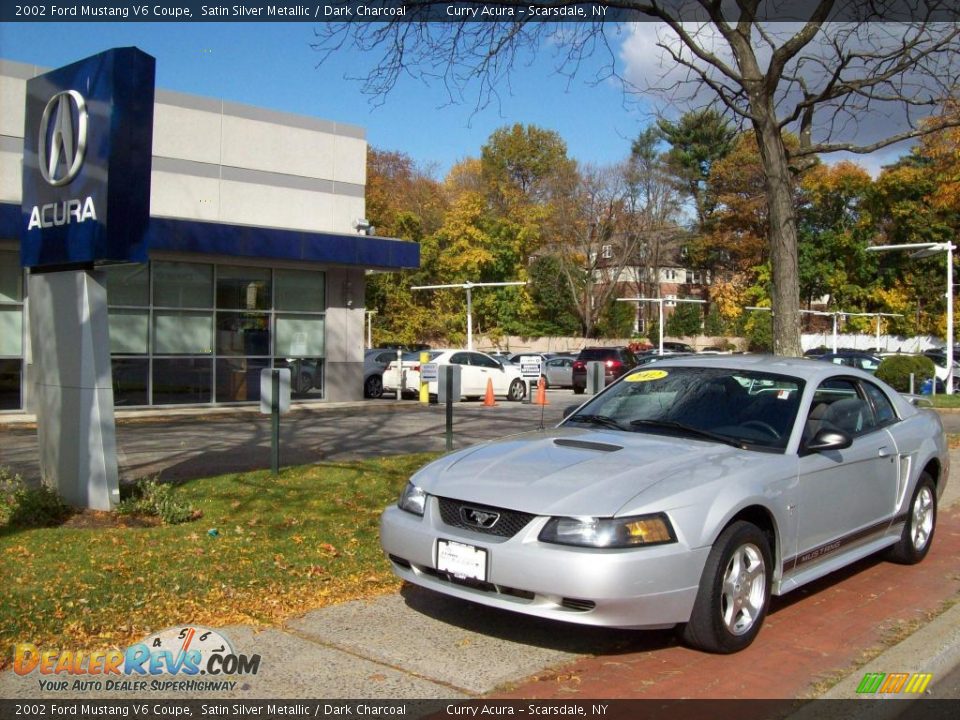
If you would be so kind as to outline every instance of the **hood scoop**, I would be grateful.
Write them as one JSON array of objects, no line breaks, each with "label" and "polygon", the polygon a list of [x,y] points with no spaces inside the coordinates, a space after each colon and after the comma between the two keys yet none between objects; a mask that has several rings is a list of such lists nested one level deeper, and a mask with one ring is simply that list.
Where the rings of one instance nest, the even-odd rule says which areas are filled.
[{"label": "hood scoop", "polygon": [[566,447],[604,452],[615,452],[623,449],[622,446],[604,443],[580,440],[568,438],[556,438],[553,442],[555,446]]}]

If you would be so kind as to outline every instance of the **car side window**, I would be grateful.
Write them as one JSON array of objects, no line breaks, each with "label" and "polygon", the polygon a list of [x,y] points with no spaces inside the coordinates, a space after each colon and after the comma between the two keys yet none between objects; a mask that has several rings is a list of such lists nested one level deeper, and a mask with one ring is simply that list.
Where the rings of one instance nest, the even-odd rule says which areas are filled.
[{"label": "car side window", "polygon": [[844,432],[854,438],[872,431],[876,428],[878,423],[871,404],[862,397],[858,389],[858,383],[852,379],[835,378],[822,382],[815,392],[810,408],[803,435],[805,441],[810,439],[818,432],[824,429]]},{"label": "car side window", "polygon": [[463,365],[469,365],[469,353],[456,353],[451,356],[450,360],[450,364]]},{"label": "car side window", "polygon": [[892,404],[884,392],[879,388],[871,383],[864,382],[863,386],[866,394],[872,403],[876,414],[878,425],[882,426],[894,422],[898,419]]},{"label": "car side window", "polygon": [[490,368],[496,368],[500,366],[492,359],[484,355],[477,353],[470,353],[470,364],[474,366]]}]

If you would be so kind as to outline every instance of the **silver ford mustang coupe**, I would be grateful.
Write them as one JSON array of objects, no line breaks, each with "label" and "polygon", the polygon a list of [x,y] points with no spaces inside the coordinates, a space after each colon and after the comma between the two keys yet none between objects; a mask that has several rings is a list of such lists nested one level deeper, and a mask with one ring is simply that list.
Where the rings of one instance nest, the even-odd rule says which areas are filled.
[{"label": "silver ford mustang coupe", "polygon": [[928,552],[934,535],[937,503],[948,481],[949,457],[943,427],[935,411],[918,408],[875,377],[855,369],[808,360],[757,356],[721,356],[670,360],[634,370],[568,415],[558,427],[481,444],[441,457],[413,475],[397,503],[381,515],[381,544],[396,574],[407,581],[455,597],[539,617],[592,625],[628,628],[677,628],[685,643],[710,652],[731,653],[747,647],[759,632],[772,594],[783,594],[880,550],[899,563],[918,563]]}]

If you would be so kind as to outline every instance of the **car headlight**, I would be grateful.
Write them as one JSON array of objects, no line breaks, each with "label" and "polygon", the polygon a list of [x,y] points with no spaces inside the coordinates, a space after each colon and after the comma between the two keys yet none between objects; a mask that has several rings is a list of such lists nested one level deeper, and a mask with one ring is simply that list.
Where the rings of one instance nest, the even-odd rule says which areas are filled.
[{"label": "car headlight", "polygon": [[406,511],[423,517],[427,495],[421,488],[408,481],[398,501],[398,506]]},{"label": "car headlight", "polygon": [[559,517],[551,518],[540,533],[539,540],[548,543],[599,548],[624,548],[655,545],[676,542],[675,534],[667,516],[662,514],[615,518],[577,517]]}]

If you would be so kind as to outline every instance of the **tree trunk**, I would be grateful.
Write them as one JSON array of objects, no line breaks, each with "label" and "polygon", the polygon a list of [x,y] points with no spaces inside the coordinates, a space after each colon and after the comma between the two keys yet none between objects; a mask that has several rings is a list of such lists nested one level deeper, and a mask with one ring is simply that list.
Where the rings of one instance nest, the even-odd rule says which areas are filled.
[{"label": "tree trunk", "polygon": [[794,204],[793,181],[780,131],[775,120],[775,114],[771,111],[766,117],[755,120],[754,125],[766,178],[766,190],[769,223],[768,238],[772,271],[773,347],[774,354],[782,356],[801,356],[799,289],[796,212]]}]

